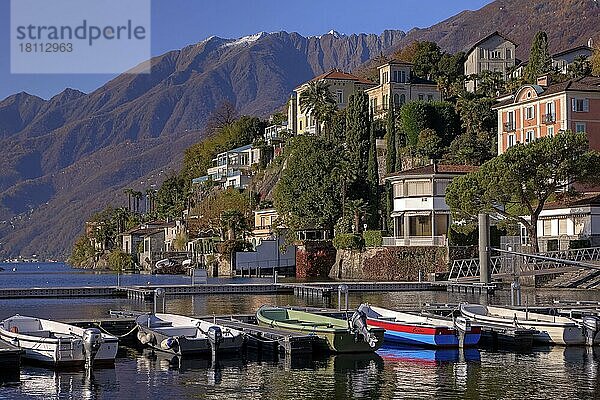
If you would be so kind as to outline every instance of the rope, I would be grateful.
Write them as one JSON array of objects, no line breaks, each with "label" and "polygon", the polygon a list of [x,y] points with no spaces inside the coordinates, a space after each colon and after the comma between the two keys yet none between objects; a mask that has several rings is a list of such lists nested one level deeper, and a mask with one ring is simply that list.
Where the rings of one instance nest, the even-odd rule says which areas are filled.
[{"label": "rope", "polygon": [[130,331],[129,330],[126,334],[120,335],[116,335],[108,331],[101,326],[101,320],[98,324],[98,328],[105,333],[118,338],[123,338],[130,335],[131,334],[138,328],[136,324]]}]

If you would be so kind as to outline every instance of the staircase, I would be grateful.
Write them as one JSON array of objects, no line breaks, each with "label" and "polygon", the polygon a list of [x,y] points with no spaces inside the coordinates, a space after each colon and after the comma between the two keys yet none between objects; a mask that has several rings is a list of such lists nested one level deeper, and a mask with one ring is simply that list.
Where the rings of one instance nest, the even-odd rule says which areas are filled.
[{"label": "staircase", "polygon": [[600,288],[600,270],[593,270],[581,268],[580,269],[562,274],[544,284],[543,287],[566,288],[578,288],[591,289]]}]

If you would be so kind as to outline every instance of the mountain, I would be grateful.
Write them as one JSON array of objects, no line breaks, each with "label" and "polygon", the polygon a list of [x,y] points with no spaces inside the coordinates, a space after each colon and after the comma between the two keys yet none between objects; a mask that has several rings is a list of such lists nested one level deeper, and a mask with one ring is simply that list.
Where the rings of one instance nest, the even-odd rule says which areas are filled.
[{"label": "mountain", "polygon": [[[211,111],[224,100],[232,102],[240,113],[265,116],[283,105],[295,86],[332,68],[353,70],[381,54],[388,54],[416,40],[434,40],[446,51],[466,50],[475,42],[497,29],[517,43],[517,56],[526,60],[533,37],[538,30],[547,30],[552,52],[583,44],[591,37],[600,42],[596,25],[600,9],[596,0],[497,0],[476,11],[465,11],[428,28],[416,28],[406,33],[392,29],[380,35],[368,34],[343,35],[335,31],[319,36],[309,37],[287,32],[261,33],[237,39],[211,37],[196,44],[155,57],[151,61],[151,74],[122,74],[88,95],[69,88],[47,101],[22,92],[0,101],[0,256],[36,254],[54,258],[64,257],[69,251],[73,238],[82,231],[82,223],[88,216],[109,204],[126,205],[123,189],[131,187],[141,190],[158,184],[178,167],[184,148],[202,139],[204,125]],[[400,3],[397,10],[389,12],[402,12]]]},{"label": "mountain", "polygon": [[202,139],[204,124],[213,109],[224,100],[233,103],[240,114],[265,116],[283,105],[295,86],[332,68],[354,69],[369,59],[392,49],[405,34],[400,31],[385,31],[382,35],[366,34],[341,35],[333,31],[318,37],[304,37],[296,33],[262,33],[237,39],[210,38],[179,50],[166,53],[151,59],[151,74],[122,74],[88,95],[69,88],[47,101],[22,92],[0,102],[0,236],[2,256],[35,254],[58,259],[66,255],[75,236],[80,233],[85,219],[108,204],[122,205],[127,202],[122,190],[129,187],[144,189],[158,184],[178,166],[184,148]]},{"label": "mountain", "polygon": [[600,5],[597,0],[497,0],[476,11],[464,11],[444,21],[425,29],[416,28],[409,31],[397,46],[397,50],[414,41],[433,41],[439,44],[442,49],[449,52],[466,51],[470,46],[494,31],[498,31],[509,38],[517,44],[516,56],[524,61],[528,58],[532,40],[537,31],[544,30],[548,34],[550,51],[552,53],[587,44],[589,38],[593,38],[595,43],[600,43],[600,31],[597,25],[599,21]]}]

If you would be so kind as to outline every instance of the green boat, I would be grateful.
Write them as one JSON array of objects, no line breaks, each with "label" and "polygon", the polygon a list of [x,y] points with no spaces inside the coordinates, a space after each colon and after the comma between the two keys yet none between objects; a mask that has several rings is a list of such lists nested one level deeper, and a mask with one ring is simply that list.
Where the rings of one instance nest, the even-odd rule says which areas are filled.
[{"label": "green boat", "polygon": [[257,312],[256,316],[259,324],[284,330],[312,334],[318,337],[317,345],[332,352],[343,353],[375,352],[383,343],[384,328],[367,328],[365,316],[357,310],[349,320],[339,319],[291,309],[268,306],[262,306]]}]

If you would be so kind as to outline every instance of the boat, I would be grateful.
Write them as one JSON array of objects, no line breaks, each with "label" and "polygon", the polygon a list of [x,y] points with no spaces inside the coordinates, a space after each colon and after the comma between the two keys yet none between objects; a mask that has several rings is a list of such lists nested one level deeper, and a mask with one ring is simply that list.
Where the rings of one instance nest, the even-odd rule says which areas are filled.
[{"label": "boat", "polygon": [[240,331],[202,320],[174,314],[142,314],[135,319],[138,329],[137,338],[143,344],[157,350],[181,356],[204,353],[209,354],[214,351],[219,353],[239,351],[244,343],[244,334]]},{"label": "boat", "polygon": [[15,345],[24,351],[22,357],[26,360],[47,364],[57,367],[109,365],[114,364],[118,348],[118,338],[112,335],[103,333],[97,328],[91,328],[85,329],[75,326],[54,321],[25,316],[16,315],[0,322],[0,339]]},{"label": "boat", "polygon": [[384,341],[392,343],[397,343],[416,346],[435,347],[459,347],[460,332],[464,330],[464,346],[474,346],[478,344],[482,330],[478,327],[472,327],[461,318],[453,319],[429,315],[420,315],[415,313],[399,312],[366,304],[361,305],[367,316],[367,325],[374,327],[379,327],[385,329]]},{"label": "boat", "polygon": [[315,335],[320,339],[315,342],[323,350],[327,350],[336,353],[354,353],[375,351],[383,344],[384,328],[368,328],[366,322],[366,316],[358,310],[352,316],[349,320],[339,319],[297,310],[270,306],[263,306],[255,313],[259,324],[279,329]]},{"label": "boat", "polygon": [[477,323],[483,325],[487,323],[503,326],[508,326],[533,329],[537,331],[533,336],[534,342],[546,344],[571,345],[583,345],[585,342],[585,337],[583,331],[582,326],[575,321],[569,318],[560,316],[540,314],[527,311],[523,311],[507,308],[464,303],[459,305],[460,312],[466,318],[470,319],[473,323]]}]

